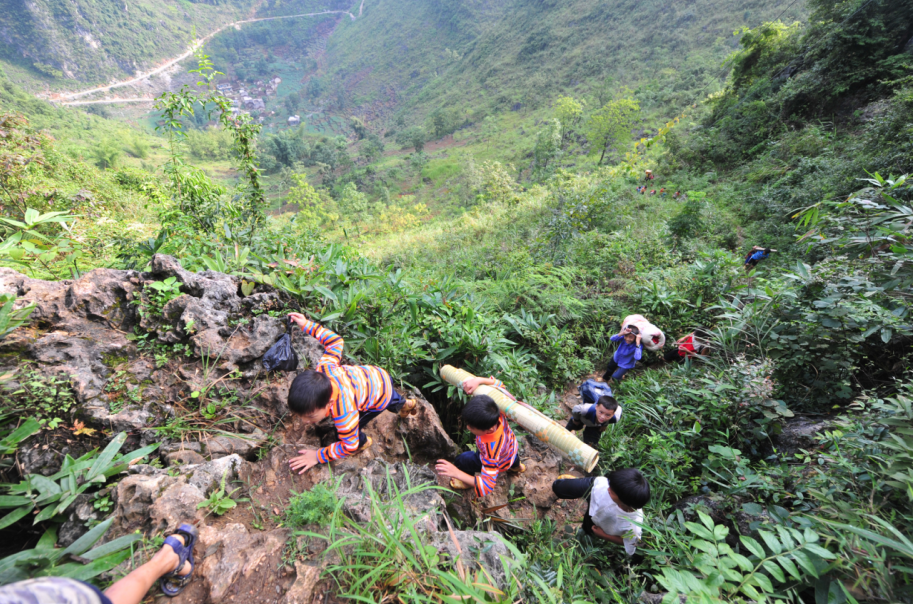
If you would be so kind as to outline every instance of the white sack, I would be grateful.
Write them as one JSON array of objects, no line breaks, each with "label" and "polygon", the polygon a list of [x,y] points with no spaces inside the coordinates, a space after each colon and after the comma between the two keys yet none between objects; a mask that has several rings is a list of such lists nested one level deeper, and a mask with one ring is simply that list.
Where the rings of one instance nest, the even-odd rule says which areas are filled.
[{"label": "white sack", "polygon": [[647,320],[644,316],[635,314],[625,317],[622,323],[623,329],[631,325],[637,327],[642,337],[642,345],[649,350],[654,351],[661,350],[665,344],[665,336],[661,330]]}]

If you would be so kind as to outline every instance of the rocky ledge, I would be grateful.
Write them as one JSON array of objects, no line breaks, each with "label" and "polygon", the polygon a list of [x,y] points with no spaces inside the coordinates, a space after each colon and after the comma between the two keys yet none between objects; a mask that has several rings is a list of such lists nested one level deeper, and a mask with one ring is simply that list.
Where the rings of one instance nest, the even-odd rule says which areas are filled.
[{"label": "rocky ledge", "polygon": [[[265,373],[260,358],[287,329],[283,313],[292,309],[280,293],[263,286],[244,296],[239,277],[214,272],[188,273],[173,257],[156,255],[148,272],[96,269],[78,279],[53,282],[33,279],[6,268],[0,268],[0,292],[18,295],[17,306],[37,305],[28,323],[0,341],[0,373],[13,368],[68,381],[75,403],[61,415],[62,426],[43,431],[21,445],[18,458],[22,473],[56,473],[65,454],[76,455],[99,446],[120,431],[129,434],[122,452],[159,442],[154,458],[130,468],[128,475],[108,489],[115,520],[105,539],[109,540],[139,530],[151,538],[190,520],[199,527],[198,578],[177,602],[310,602],[331,588],[321,571],[332,559],[282,525],[289,498],[320,483],[331,484],[346,516],[361,523],[368,519],[366,488],[372,488],[383,501],[395,489],[402,491],[426,483],[441,487],[429,466],[438,458],[452,458],[458,451],[431,404],[417,391],[401,392],[419,401],[419,413],[404,420],[390,413],[380,415],[365,431],[376,443],[365,453],[299,474],[290,473],[287,462],[298,448],[324,446],[337,438],[331,425],[306,426],[287,413],[285,398],[295,372]],[[427,489],[406,498],[406,514],[422,528],[422,540],[437,549],[445,563],[460,563],[469,573],[479,567],[500,583],[512,555],[496,531],[458,529],[462,527],[490,527],[495,522],[582,514],[570,501],[556,506],[550,483],[563,469],[559,455],[531,436],[518,434],[527,472],[500,482],[499,489],[480,503],[469,494],[448,494],[442,489]],[[62,547],[74,541],[103,515],[84,497],[73,505],[59,535]],[[200,505],[224,482],[236,500],[247,500],[219,518]],[[291,337],[300,360],[299,370],[315,365],[323,352],[319,342],[296,331]],[[149,284],[173,279],[181,293],[157,309],[149,305]],[[213,409],[206,408],[200,393],[216,393]],[[77,422],[95,433],[91,436],[76,436]]]}]

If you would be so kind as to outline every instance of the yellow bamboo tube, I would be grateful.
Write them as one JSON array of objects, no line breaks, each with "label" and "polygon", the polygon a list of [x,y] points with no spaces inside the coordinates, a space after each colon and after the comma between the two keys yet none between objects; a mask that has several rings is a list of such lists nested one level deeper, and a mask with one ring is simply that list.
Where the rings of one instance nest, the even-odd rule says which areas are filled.
[{"label": "yellow bamboo tube", "polygon": [[[512,399],[494,387],[480,385],[473,394],[483,394],[491,397],[505,415],[544,442],[552,446],[576,465],[584,468],[586,472],[592,471],[600,458],[597,451],[579,440],[574,434],[566,430],[559,424],[533,408]],[[441,377],[456,387],[460,387],[463,382],[475,376],[466,371],[446,364],[440,371]]]}]

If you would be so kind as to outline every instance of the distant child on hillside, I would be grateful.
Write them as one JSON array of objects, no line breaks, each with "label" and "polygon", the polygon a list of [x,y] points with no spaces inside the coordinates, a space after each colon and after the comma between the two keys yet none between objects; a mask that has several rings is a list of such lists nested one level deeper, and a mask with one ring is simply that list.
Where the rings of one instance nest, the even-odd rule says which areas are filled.
[{"label": "distant child on hillside", "polygon": [[650,489],[648,481],[637,469],[629,468],[611,472],[604,477],[584,478],[576,478],[570,475],[561,475],[552,485],[553,491],[559,499],[578,499],[588,497],[589,506],[581,527],[585,534],[598,537],[624,546],[627,555],[634,555],[642,534],[642,526],[644,519],[642,508],[650,501]]},{"label": "distant child on hillside", "polygon": [[687,358],[691,358],[706,354],[709,350],[708,344],[710,337],[705,330],[699,329],[677,340],[675,348],[665,353],[663,358],[667,362],[682,362]]},{"label": "distant child on hillside", "polygon": [[763,248],[758,246],[754,246],[752,248],[745,258],[744,267],[747,272],[751,270],[762,260],[767,259],[772,252],[778,251],[770,248]]},{"label": "distant child on hillside", "polygon": [[574,432],[583,428],[583,442],[592,447],[596,448],[603,432],[607,429],[609,425],[618,422],[621,416],[622,408],[613,397],[604,395],[599,398],[595,404],[584,403],[573,406],[572,415],[566,426],[566,430]]},{"label": "distant child on hillside", "polygon": [[415,399],[407,400],[394,390],[389,373],[378,367],[341,365],[344,342],[341,336],[309,320],[299,313],[292,313],[288,316],[306,333],[317,339],[326,349],[315,370],[306,370],[295,378],[289,390],[288,403],[290,410],[306,423],[318,423],[327,417],[331,417],[339,436],[339,442],[318,450],[305,449],[298,451],[301,455],[290,460],[291,469],[303,473],[315,465],[350,456],[371,446],[372,442],[361,430],[384,410],[397,413],[404,418],[417,412]]},{"label": "distant child on hillside", "polygon": [[[525,471],[525,466],[520,461],[516,438],[508,423],[507,417],[501,412],[493,399],[485,394],[471,397],[462,411],[462,417],[469,431],[476,437],[475,441],[477,452],[468,451],[460,454],[455,460],[453,464],[445,460],[438,460],[435,469],[439,475],[450,479],[449,484],[452,489],[459,490],[475,489],[475,494],[479,497],[484,497],[493,491],[499,474],[506,471],[520,473]],[[467,379],[462,385],[464,391],[471,395],[479,385],[487,385],[495,387],[513,399],[500,381],[493,378],[476,378]]]},{"label": "distant child on hillside", "polygon": [[611,380],[620,381],[627,371],[635,367],[636,362],[642,358],[643,349],[641,343],[641,336],[637,327],[629,326],[610,338],[611,342],[621,342],[608,365],[603,378],[607,383]]}]

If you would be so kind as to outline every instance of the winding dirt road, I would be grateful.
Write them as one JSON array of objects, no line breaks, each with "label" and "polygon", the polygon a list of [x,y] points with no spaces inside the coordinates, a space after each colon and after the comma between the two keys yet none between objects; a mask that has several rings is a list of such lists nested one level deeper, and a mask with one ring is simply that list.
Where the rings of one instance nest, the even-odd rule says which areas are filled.
[{"label": "winding dirt road", "polygon": [[[324,15],[329,14],[346,14],[354,21],[358,18],[349,11],[324,11],[320,12],[271,17],[254,18],[236,21],[225,25],[192,44],[184,53],[167,61],[149,72],[142,73],[133,78],[116,83],[71,93],[57,93],[49,95],[39,95],[39,98],[45,98],[63,105],[109,104],[118,103],[140,102],[153,99],[138,98],[77,101],[73,100],[92,94],[107,92],[113,89],[133,85],[164,72],[192,55],[208,41],[221,32],[231,27],[236,27],[248,23]],[[361,0],[357,16],[361,17],[363,12],[364,0]]]}]

